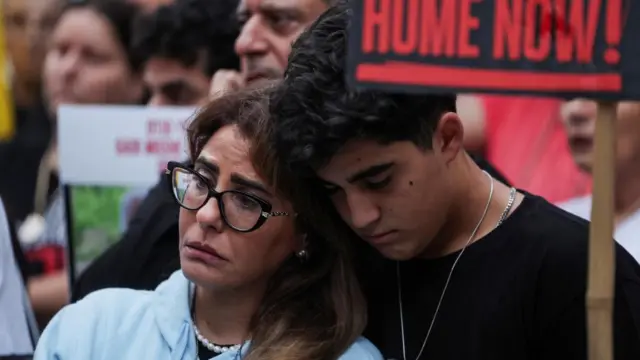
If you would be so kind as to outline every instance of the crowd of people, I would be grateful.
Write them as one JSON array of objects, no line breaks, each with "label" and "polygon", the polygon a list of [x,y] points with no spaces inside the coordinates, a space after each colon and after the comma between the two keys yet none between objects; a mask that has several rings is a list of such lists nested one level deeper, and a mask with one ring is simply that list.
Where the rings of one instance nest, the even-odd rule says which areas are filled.
[{"label": "crowd of people", "polygon": [[[2,0],[17,128],[14,137],[0,145],[0,164],[7,174],[0,182],[0,359],[248,359],[587,359],[585,303],[596,103],[585,99],[570,100],[474,94],[426,95],[355,91],[344,83],[350,15],[346,0],[83,0]],[[60,104],[191,106],[200,108],[185,130],[189,156],[171,162],[140,204],[120,240],[95,260],[73,283],[69,283],[64,197],[59,185],[56,118]],[[627,101],[618,104],[615,212],[616,267],[614,317],[615,360],[640,359],[640,229],[640,102]]]}]

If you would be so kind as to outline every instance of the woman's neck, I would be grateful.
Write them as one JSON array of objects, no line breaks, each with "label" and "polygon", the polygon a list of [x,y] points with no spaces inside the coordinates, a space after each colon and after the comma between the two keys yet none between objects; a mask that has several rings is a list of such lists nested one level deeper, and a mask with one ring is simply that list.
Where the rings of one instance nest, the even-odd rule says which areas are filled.
[{"label": "woman's neck", "polygon": [[264,292],[264,286],[255,286],[250,288],[236,289],[208,289],[196,285],[194,305],[194,321],[201,335],[210,341],[220,345],[240,344],[248,339],[251,320],[260,305]]}]

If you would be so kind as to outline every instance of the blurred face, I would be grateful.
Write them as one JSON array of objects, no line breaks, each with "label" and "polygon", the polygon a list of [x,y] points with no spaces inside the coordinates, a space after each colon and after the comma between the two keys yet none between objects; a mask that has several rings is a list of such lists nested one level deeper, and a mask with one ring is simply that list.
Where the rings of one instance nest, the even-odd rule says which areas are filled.
[{"label": "blurred face", "polygon": [[[593,101],[578,99],[563,104],[561,116],[566,129],[571,153],[578,166],[586,171],[592,172],[593,162],[594,140],[597,111],[597,104]],[[617,144],[616,165],[617,169],[623,169],[632,166],[637,166],[640,160],[640,102],[631,101],[623,102],[618,103],[616,124]]]},{"label": "blurred face", "polygon": [[322,0],[241,0],[238,12],[238,18],[243,27],[236,43],[236,51],[241,60],[241,71],[248,85],[268,79],[280,79],[283,75],[292,44],[305,28],[313,22],[327,7],[326,3]]},{"label": "blurred face", "polygon": [[[181,267],[186,276],[198,285],[206,287],[221,286],[236,288],[266,281],[280,266],[289,257],[299,250],[302,239],[296,234],[293,216],[277,216],[268,218],[261,227],[251,232],[239,232],[229,227],[222,218],[217,200],[211,198],[201,209],[194,211],[181,208],[179,222]],[[273,195],[274,191],[257,175],[249,159],[249,145],[239,132],[235,126],[227,126],[215,133],[204,147],[195,165],[195,170],[209,182],[208,187],[217,191],[236,190],[254,195],[270,203],[273,211],[292,212],[291,204]],[[243,223],[242,213],[249,215],[253,208],[248,202],[232,198],[225,202],[225,214],[237,224]],[[191,182],[188,187],[205,188],[204,184]]]},{"label": "blurred face", "polygon": [[210,84],[210,77],[205,74],[202,69],[202,64],[196,64],[191,67],[186,67],[176,60],[161,58],[151,58],[145,65],[143,75],[143,80],[146,88],[150,94],[149,106],[195,106],[202,105],[207,101]]},{"label": "blurred face", "polygon": [[432,239],[436,237],[445,220],[452,192],[452,182],[448,174],[449,164],[461,150],[462,127],[455,113],[443,116],[434,137],[433,150],[423,150],[410,141],[394,142],[386,146],[372,140],[353,140],[335,155],[328,164],[317,172],[341,217],[361,238],[371,244],[385,257],[398,260],[406,260],[424,253]]},{"label": "blurred face", "polygon": [[142,95],[142,83],[140,78],[131,72],[124,49],[118,41],[108,20],[89,8],[79,8],[66,11],[59,21],[52,36],[51,45],[46,55],[44,70],[44,89],[50,110],[54,115],[59,104],[128,104],[138,102]]},{"label": "blurred face", "polygon": [[7,47],[19,80],[31,83],[40,83],[41,69],[46,51],[46,45],[52,31],[56,16],[62,2],[58,0],[4,0],[4,12],[7,40]]}]

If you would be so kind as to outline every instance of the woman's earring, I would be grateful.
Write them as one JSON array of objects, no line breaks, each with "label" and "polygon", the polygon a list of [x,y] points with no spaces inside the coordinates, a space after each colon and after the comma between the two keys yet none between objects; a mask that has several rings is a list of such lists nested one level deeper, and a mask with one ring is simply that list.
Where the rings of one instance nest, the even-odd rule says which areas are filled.
[{"label": "woman's earring", "polygon": [[308,253],[304,248],[296,253],[296,255],[301,262],[305,262],[308,258]]}]

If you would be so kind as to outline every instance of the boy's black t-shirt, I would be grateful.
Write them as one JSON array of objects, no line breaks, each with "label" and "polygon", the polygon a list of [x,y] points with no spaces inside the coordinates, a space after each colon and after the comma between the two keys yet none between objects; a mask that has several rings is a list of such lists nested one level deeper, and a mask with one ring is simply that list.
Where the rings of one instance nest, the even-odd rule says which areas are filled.
[{"label": "boy's black t-shirt", "polygon": [[[456,266],[427,344],[420,359],[457,360],[519,360],[538,359],[550,360],[587,359],[585,295],[586,291],[588,259],[588,223],[553,206],[541,198],[527,194],[522,203],[500,227],[467,248]],[[418,355],[449,272],[458,252],[442,258],[430,260],[414,260],[400,263],[407,360],[414,360]],[[384,354],[385,359],[403,359],[397,283],[396,262],[379,258],[373,266],[369,258],[365,276],[366,292],[369,305],[369,324],[365,334]],[[616,246],[616,289],[614,324],[615,360],[640,359],[640,266],[622,247]]]}]

